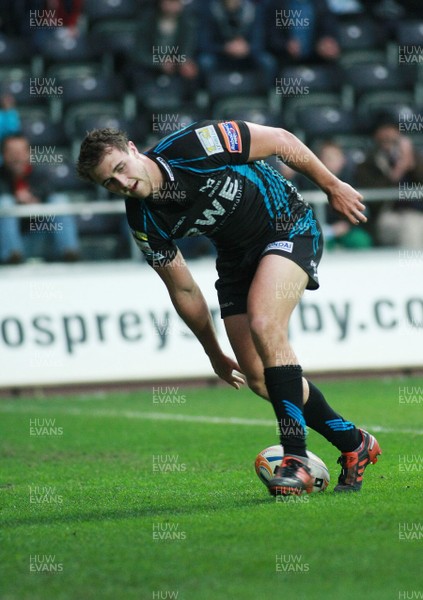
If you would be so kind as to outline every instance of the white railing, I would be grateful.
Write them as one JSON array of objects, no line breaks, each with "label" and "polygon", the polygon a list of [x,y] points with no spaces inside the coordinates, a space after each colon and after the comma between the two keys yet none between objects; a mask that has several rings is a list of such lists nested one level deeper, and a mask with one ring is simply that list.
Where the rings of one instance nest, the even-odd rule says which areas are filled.
[{"label": "white railing", "polygon": [[[42,203],[25,205],[16,205],[8,207],[0,208],[0,217],[10,216],[25,217],[63,214],[74,215],[113,214],[125,214],[125,207],[123,199],[121,200],[99,201],[95,200],[91,201],[74,201],[67,203],[62,203],[46,204]],[[379,189],[359,189],[358,191],[364,196],[364,203],[383,200],[390,201],[399,199],[399,188],[381,188]],[[318,206],[327,203],[327,196],[322,192],[318,190],[302,192],[301,195],[306,201]],[[321,215],[319,213],[319,219],[324,220]]]}]

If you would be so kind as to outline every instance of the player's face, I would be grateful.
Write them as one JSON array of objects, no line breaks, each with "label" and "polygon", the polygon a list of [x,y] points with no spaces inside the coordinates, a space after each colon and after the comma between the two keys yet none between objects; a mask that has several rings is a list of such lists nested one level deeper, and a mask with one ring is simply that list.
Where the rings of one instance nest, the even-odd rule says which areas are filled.
[{"label": "player's face", "polygon": [[145,198],[153,192],[153,185],[146,164],[146,157],[140,154],[133,143],[129,142],[127,152],[114,148],[108,153],[105,156],[98,166],[94,169],[91,174],[95,182],[101,185],[111,192],[126,197]]}]

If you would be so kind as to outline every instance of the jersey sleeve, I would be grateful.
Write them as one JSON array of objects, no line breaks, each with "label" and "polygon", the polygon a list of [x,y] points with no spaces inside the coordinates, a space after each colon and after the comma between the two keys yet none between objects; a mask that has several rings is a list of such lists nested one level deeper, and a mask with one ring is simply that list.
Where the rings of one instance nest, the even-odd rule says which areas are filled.
[{"label": "jersey sleeve", "polygon": [[[231,121],[212,121],[205,125],[194,130],[208,156],[211,149],[217,161],[221,164],[241,164],[247,162],[250,150],[250,134],[249,129],[245,122],[237,120]],[[211,137],[213,139],[212,148],[208,147],[208,141]]]},{"label": "jersey sleeve", "polygon": [[176,256],[178,250],[176,244],[172,241],[166,242],[165,240],[160,244],[154,243],[146,233],[131,229],[132,236],[139,249],[140,249],[148,264],[153,267],[160,267],[167,266]]},{"label": "jersey sleeve", "polygon": [[159,154],[165,157],[171,167],[182,168],[188,171],[199,173],[210,171],[221,168],[226,165],[241,164],[248,162],[250,147],[250,133],[247,125],[244,121],[234,120],[230,121],[204,120],[192,124],[185,128],[168,136],[162,140],[147,154]]},{"label": "jersey sleeve", "polygon": [[178,249],[176,245],[166,232],[157,230],[148,226],[148,219],[141,218],[141,214],[139,208],[135,202],[126,201],[126,208],[127,218],[133,239],[145,258],[148,264],[153,267],[160,267],[168,265],[177,255]]}]

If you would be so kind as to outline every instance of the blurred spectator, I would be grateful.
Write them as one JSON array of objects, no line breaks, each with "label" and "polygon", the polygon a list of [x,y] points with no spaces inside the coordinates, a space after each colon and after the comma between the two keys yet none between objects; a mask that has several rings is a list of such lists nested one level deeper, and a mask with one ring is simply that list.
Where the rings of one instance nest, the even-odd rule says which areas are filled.
[{"label": "blurred spectator", "polygon": [[[331,249],[337,247],[349,249],[362,249],[372,247],[372,239],[370,235],[363,226],[356,227],[327,204],[325,207],[325,221],[323,225],[323,230],[326,248]],[[340,179],[352,185],[355,184],[353,173],[353,166],[351,162],[347,157],[340,145],[335,142],[330,140],[326,140],[316,149],[316,154],[327,168]],[[319,188],[308,179],[294,171],[285,165],[280,169],[282,174],[293,181],[300,191],[319,190]]]},{"label": "blurred spectator", "polygon": [[400,132],[398,122],[394,123],[390,119],[379,122],[373,133],[374,147],[365,160],[357,169],[356,180],[357,185],[364,188],[397,188],[399,201],[389,201],[382,203],[373,203],[369,205],[371,215],[376,227],[376,236],[379,243],[383,245],[394,245],[414,249],[423,249],[423,156],[417,152],[411,139]]},{"label": "blurred spectator", "polygon": [[192,12],[185,10],[182,0],[157,0],[154,4],[143,9],[142,17],[137,34],[137,42],[134,54],[134,62],[142,67],[147,71],[154,74],[178,75],[187,80],[195,80],[198,74],[198,67],[194,59],[196,36],[196,25]]},{"label": "blurred spectator", "polygon": [[[0,146],[3,139],[10,134],[17,133],[20,129],[21,126],[19,114],[15,107],[15,100],[12,94],[4,94],[0,96]],[[0,165],[3,159],[0,156]]]},{"label": "blurred spectator", "polygon": [[[83,4],[83,0],[34,0],[31,6],[31,11],[37,11],[38,15],[38,19],[42,24],[44,15],[46,20],[51,22],[51,26],[43,25],[30,29],[30,31],[35,49],[40,51],[48,38],[55,36],[62,38],[76,38],[80,33],[80,18],[82,14]],[[26,18],[29,24],[29,12]]]},{"label": "blurred spectator", "polygon": [[212,0],[203,4],[202,22],[206,25],[200,30],[199,47],[199,62],[204,75],[214,70],[221,69],[251,69],[255,68],[261,71],[270,86],[276,74],[276,61],[265,49],[264,15],[261,6],[255,4],[250,0]]},{"label": "blurred spectator", "polygon": [[[24,135],[15,134],[4,138],[2,146],[3,156],[3,165],[0,169],[0,208],[6,208],[19,204],[37,204],[44,201],[50,204],[67,202],[67,196],[62,193],[49,193],[48,186],[45,175],[35,169],[31,163],[29,142]],[[61,215],[54,217],[40,217],[29,221],[29,233],[35,232],[44,234],[50,233],[52,242],[52,248],[48,248],[47,257],[71,262],[78,259],[79,254],[77,233],[74,218],[66,215]],[[20,219],[16,217],[0,217],[0,262],[8,264],[15,264],[21,262],[24,258],[24,240],[22,235]]]},{"label": "blurred spectator", "polygon": [[340,49],[337,39],[337,21],[335,15],[330,11],[326,0],[269,0],[266,7],[266,18],[267,48],[282,64],[293,63],[329,61],[337,59],[340,53]]}]

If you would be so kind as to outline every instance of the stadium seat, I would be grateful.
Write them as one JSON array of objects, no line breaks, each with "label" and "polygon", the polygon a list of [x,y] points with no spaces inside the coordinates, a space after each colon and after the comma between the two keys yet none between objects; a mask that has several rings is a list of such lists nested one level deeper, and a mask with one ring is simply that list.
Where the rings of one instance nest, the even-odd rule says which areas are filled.
[{"label": "stadium seat", "polygon": [[331,93],[316,93],[284,99],[281,112],[281,124],[289,129],[294,130],[298,125],[298,113],[308,109],[312,110],[318,107],[339,109],[342,108],[342,99],[339,94]]},{"label": "stadium seat", "polygon": [[84,14],[88,20],[90,28],[95,22],[102,20],[135,19],[138,15],[138,8],[139,2],[136,0],[84,0]]},{"label": "stadium seat", "polygon": [[[152,135],[159,138],[163,137],[172,133],[176,130],[180,129],[194,122],[199,121],[207,116],[199,109],[187,106],[183,106],[177,111],[170,111],[163,114],[154,112],[149,115],[146,121],[144,131],[140,131],[139,124],[139,118],[134,119],[129,125],[131,133],[136,139],[141,139],[147,135]],[[133,124],[136,126],[134,130]]]},{"label": "stadium seat", "polygon": [[40,48],[40,54],[44,62],[45,68],[53,64],[59,64],[86,63],[100,61],[103,54],[103,49],[95,44],[95,40],[86,35],[82,35],[73,38],[65,36],[61,37],[52,35],[46,40]]},{"label": "stadium seat", "polygon": [[60,164],[40,164],[37,166],[37,170],[42,170],[49,182],[51,189],[58,193],[62,192],[71,193],[69,194],[90,191],[95,195],[95,189],[94,185],[85,182],[78,177],[76,173],[75,166],[73,162],[64,161]]},{"label": "stadium seat", "polygon": [[25,106],[44,105],[48,105],[52,95],[57,90],[53,90],[51,86],[44,84],[42,80],[38,82],[27,74],[17,75],[10,78],[6,77],[1,79],[0,87],[1,93],[7,93],[13,95],[15,99],[17,108]]},{"label": "stadium seat", "polygon": [[414,111],[414,94],[410,92],[398,91],[385,91],[381,92],[372,92],[362,95],[357,104],[357,113],[360,119],[361,130],[371,129],[378,115],[382,112],[387,115],[391,115],[394,120],[398,121],[398,115],[405,112],[409,113]]},{"label": "stadium seat", "polygon": [[17,66],[28,65],[31,60],[31,51],[28,43],[24,39],[10,36],[0,33],[0,66]]},{"label": "stadium seat", "polygon": [[387,35],[385,29],[380,25],[371,19],[363,17],[353,19],[344,21],[339,23],[338,28],[338,40],[342,51],[369,49],[382,47],[386,40]]},{"label": "stadium seat", "polygon": [[402,68],[394,67],[382,63],[354,65],[345,69],[344,74],[345,78],[344,97],[349,94],[351,105],[355,104],[363,93],[375,91],[407,90],[413,90],[416,78],[416,72],[414,67],[410,66]]},{"label": "stadium seat", "polygon": [[286,95],[289,95],[291,89],[291,95],[295,95],[295,89],[303,90],[302,95],[305,95],[311,92],[333,92],[340,91],[342,84],[342,70],[336,65],[303,65],[299,66],[291,66],[283,68],[278,77],[281,82],[282,91],[285,90]]},{"label": "stadium seat", "polygon": [[326,138],[331,137],[336,134],[347,133],[354,133],[356,130],[356,121],[354,113],[340,108],[324,106],[317,106],[313,108],[307,107],[297,112],[297,125],[306,135],[308,142],[316,138]]},{"label": "stadium seat", "polygon": [[85,135],[87,130],[99,127],[114,127],[121,124],[124,118],[121,103],[105,102],[103,103],[87,103],[77,104],[69,107],[65,113],[64,122],[65,130],[68,136],[74,141],[80,142]]},{"label": "stadium seat", "polygon": [[[353,65],[381,63],[386,63],[387,55],[386,48],[382,49],[371,49],[343,51],[338,60],[339,67],[343,69],[348,68]],[[398,64],[397,60],[396,64]]]},{"label": "stadium seat", "polygon": [[51,119],[40,116],[31,115],[30,117],[21,117],[22,129],[23,133],[27,136],[31,145],[44,146],[55,146],[60,147],[67,146],[69,140],[68,139],[63,126],[61,123],[52,123]]},{"label": "stadium seat", "polygon": [[206,76],[206,88],[210,98],[211,104],[222,98],[234,96],[267,95],[268,90],[261,75],[254,71],[216,71]]},{"label": "stadium seat", "polygon": [[280,124],[279,114],[270,110],[267,98],[259,97],[241,98],[236,97],[219,100],[215,105],[213,109],[213,118],[220,119],[238,119],[269,126],[273,125]]},{"label": "stadium seat", "polygon": [[81,62],[83,63],[76,62],[78,63],[62,64],[52,64],[46,71],[46,77],[58,79],[57,80],[70,77],[86,77],[90,76],[97,77],[105,74],[101,64],[97,63],[89,63]]},{"label": "stadium seat", "polygon": [[95,129],[111,128],[112,129],[126,129],[126,121],[121,116],[121,111],[116,111],[116,115],[109,112],[99,113],[97,107],[95,114],[89,114],[84,110],[75,112],[72,126],[73,134],[81,138],[85,135],[86,132]]},{"label": "stadium seat", "polygon": [[58,80],[59,84],[63,87],[62,102],[65,108],[72,104],[83,102],[103,102],[118,101],[122,99],[124,91],[124,87],[122,79],[118,76],[113,76],[84,75],[80,76],[75,76],[63,77]]},{"label": "stadium seat", "polygon": [[175,76],[161,75],[156,78],[147,79],[143,79],[136,77],[134,79],[134,93],[137,101],[141,107],[152,112],[158,112],[162,110],[178,110],[183,104],[184,94],[185,90],[184,83],[179,76]]},{"label": "stadium seat", "polygon": [[30,123],[37,120],[46,121],[51,121],[51,118],[49,106],[45,105],[39,105],[33,106],[29,105],[19,107],[19,112],[20,118],[22,122]]},{"label": "stadium seat", "polygon": [[415,46],[423,46],[423,20],[403,20],[398,22],[396,30],[396,39],[399,45]]},{"label": "stadium seat", "polygon": [[103,52],[108,52],[114,55],[130,56],[134,50],[136,41],[136,33],[139,26],[137,20],[130,19],[117,21],[113,19],[99,22],[94,25],[92,29],[91,37],[99,47],[103,48]]}]

